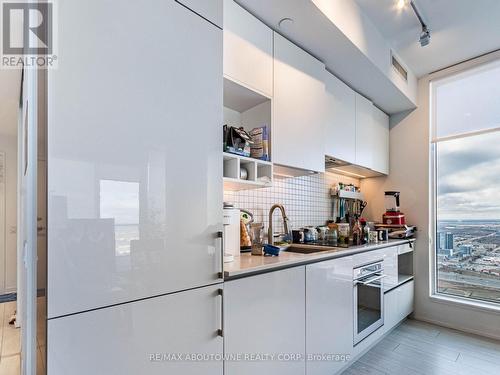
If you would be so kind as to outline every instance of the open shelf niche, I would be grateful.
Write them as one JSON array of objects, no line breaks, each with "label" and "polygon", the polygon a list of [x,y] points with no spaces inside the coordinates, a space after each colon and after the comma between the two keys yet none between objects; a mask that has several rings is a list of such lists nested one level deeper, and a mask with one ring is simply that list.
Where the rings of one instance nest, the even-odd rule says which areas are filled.
[{"label": "open shelf niche", "polygon": [[[223,116],[224,124],[236,127],[242,127],[248,132],[254,128],[263,126],[267,126],[268,142],[268,151],[269,159],[271,160],[271,134],[272,107],[271,98],[249,88],[224,76],[224,101]],[[226,152],[224,152],[223,161],[224,165],[223,169],[224,185],[224,190],[243,190],[247,189],[267,187],[272,185],[273,177],[273,166],[272,162],[238,155]],[[241,173],[242,169],[246,170],[246,179],[242,178],[244,174]]]}]

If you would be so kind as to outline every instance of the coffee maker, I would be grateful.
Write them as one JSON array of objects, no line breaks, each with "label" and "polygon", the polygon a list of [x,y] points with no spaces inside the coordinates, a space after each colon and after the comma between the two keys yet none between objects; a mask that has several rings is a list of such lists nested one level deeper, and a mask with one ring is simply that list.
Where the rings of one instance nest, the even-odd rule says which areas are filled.
[{"label": "coffee maker", "polygon": [[402,226],[406,224],[405,220],[405,216],[400,210],[400,192],[392,191],[385,191],[385,203],[386,211],[383,215],[383,221],[384,225],[393,226]]}]

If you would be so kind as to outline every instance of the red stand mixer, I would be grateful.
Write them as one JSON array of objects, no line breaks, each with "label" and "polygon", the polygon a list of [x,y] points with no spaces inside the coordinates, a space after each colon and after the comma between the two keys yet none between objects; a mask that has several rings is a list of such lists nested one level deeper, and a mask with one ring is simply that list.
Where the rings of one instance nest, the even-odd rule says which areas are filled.
[{"label": "red stand mixer", "polygon": [[383,224],[389,226],[403,226],[406,224],[405,220],[405,216],[400,210],[400,202],[399,198],[400,196],[400,192],[392,191],[385,191],[385,203],[386,211],[383,215]]}]

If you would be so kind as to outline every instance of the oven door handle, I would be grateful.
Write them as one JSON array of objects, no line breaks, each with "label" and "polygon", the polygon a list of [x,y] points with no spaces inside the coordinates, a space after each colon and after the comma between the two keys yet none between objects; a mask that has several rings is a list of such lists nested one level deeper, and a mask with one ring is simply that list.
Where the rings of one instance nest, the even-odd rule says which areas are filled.
[{"label": "oven door handle", "polygon": [[357,280],[353,283],[356,285],[360,284],[365,285],[367,285],[372,283],[375,281],[381,280],[382,279],[388,276],[388,275],[383,274],[370,279],[366,281],[363,281]]}]

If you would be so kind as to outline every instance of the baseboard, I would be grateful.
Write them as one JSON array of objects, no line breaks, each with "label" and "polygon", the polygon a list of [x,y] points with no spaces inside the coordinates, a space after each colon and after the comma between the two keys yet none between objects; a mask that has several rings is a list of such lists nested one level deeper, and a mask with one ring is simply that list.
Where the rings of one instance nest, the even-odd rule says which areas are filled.
[{"label": "baseboard", "polygon": [[496,340],[500,340],[500,335],[495,335],[490,333],[472,329],[461,327],[456,327],[455,325],[444,322],[426,317],[425,316],[415,315],[414,318],[415,320],[424,322],[440,326],[458,331],[462,332],[492,339]]}]

